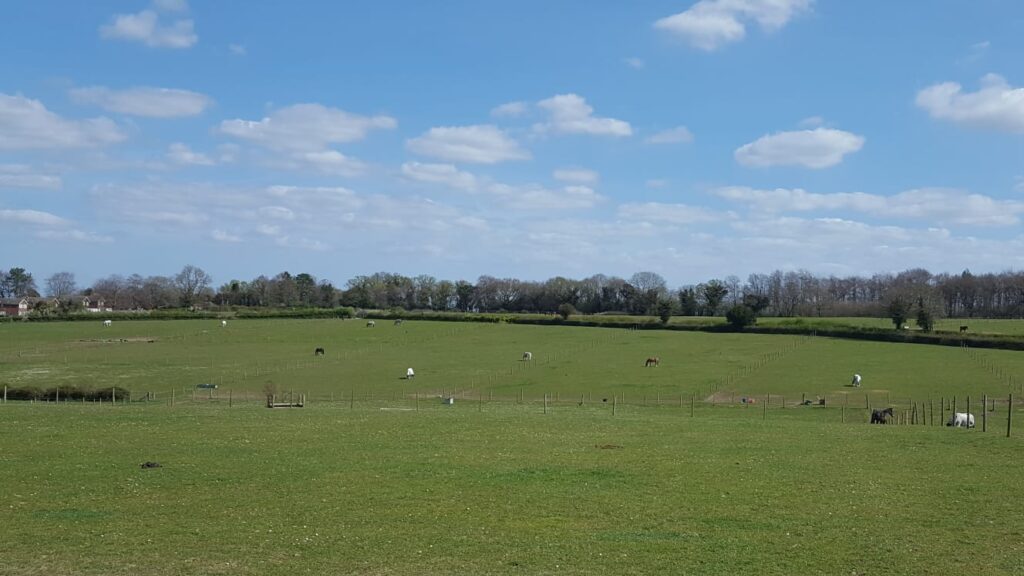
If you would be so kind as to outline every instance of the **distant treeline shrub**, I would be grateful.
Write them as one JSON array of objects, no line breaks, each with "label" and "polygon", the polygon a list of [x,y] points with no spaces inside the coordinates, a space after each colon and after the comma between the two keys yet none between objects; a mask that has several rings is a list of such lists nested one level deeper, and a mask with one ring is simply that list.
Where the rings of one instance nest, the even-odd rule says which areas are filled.
[{"label": "distant treeline shrub", "polygon": [[7,387],[7,399],[12,401],[19,400],[54,401],[58,399],[58,390],[60,400],[79,400],[94,401],[98,400],[109,401],[115,397],[120,400],[128,397],[129,393],[128,389],[116,386],[96,389],[80,387],[75,385],[69,385],[60,387],[42,388],[33,386],[15,387]]}]

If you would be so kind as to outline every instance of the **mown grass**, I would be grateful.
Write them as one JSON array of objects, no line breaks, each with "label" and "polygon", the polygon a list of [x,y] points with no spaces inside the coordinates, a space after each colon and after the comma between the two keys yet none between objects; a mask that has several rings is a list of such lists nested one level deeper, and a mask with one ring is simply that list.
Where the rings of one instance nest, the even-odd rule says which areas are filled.
[{"label": "mown grass", "polygon": [[[933,427],[875,427],[818,419],[826,410],[776,410],[764,421],[759,410],[700,408],[692,419],[686,409],[629,407],[612,417],[607,407],[559,406],[544,414],[533,405],[424,404],[419,411],[389,411],[376,404],[358,403],[354,409],[328,403],[292,411],[214,406],[7,406],[0,421],[4,447],[0,455],[0,525],[5,526],[0,574],[286,574],[311,573],[426,574],[926,574],[930,573],[1017,574],[1024,570],[1024,516],[1019,514],[1021,441],[997,435]],[[142,471],[139,462],[156,459],[164,467]]]},{"label": "mown grass", "polygon": [[[109,328],[76,323],[0,325],[0,384],[50,386],[63,382],[98,387],[115,382],[136,394],[158,392],[158,401],[130,405],[10,403],[0,408],[0,574],[653,574],[939,574],[1017,574],[1024,571],[1024,516],[1018,514],[1024,446],[1019,434],[1005,439],[1005,403],[990,415],[988,433],[933,426],[868,426],[864,394],[873,407],[957,396],[1006,398],[1024,371],[1024,353],[789,336],[696,333],[518,325],[407,322],[400,326],[324,320],[252,320],[220,327],[210,321],[116,322]],[[267,382],[315,397],[304,409],[266,410],[257,399]],[[205,380],[223,383],[212,401],[204,392],[194,403],[186,390]],[[829,408],[793,406],[802,394],[828,396]],[[454,407],[441,406],[435,395],[458,393]],[[865,376],[861,390],[847,387],[853,371]],[[644,358],[661,356],[661,367],[643,368]],[[164,467],[143,471],[138,464],[152,459]],[[417,369],[414,381],[401,379],[409,365]],[[745,395],[757,396],[760,404],[739,405]],[[534,352],[533,363],[518,361],[523,351]],[[315,346],[327,348],[327,357],[313,358]],[[168,390],[177,389],[176,405],[169,406]]]}]

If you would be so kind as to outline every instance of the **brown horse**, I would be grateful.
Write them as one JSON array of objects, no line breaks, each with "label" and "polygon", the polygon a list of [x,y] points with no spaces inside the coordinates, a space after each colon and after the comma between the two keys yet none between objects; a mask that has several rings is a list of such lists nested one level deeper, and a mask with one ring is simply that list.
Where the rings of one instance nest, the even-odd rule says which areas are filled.
[{"label": "brown horse", "polygon": [[658,357],[648,357],[645,362],[645,367],[655,366],[655,367],[659,366],[660,362],[660,358]]}]

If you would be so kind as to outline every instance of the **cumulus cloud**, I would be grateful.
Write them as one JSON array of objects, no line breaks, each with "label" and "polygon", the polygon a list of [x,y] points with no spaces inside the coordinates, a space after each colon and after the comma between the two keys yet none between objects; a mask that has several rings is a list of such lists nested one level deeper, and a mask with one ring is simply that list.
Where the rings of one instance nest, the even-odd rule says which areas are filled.
[{"label": "cumulus cloud", "polygon": [[956,189],[926,188],[907,190],[891,196],[884,196],[859,192],[822,194],[808,192],[801,189],[783,189],[763,190],[746,187],[725,187],[714,191],[715,195],[757,211],[769,213],[800,212],[856,212],[886,219],[915,219],[931,221],[943,225],[988,226],[1013,226],[1020,223],[1020,215],[1024,213],[1024,202],[997,199]]},{"label": "cumulus cloud", "polygon": [[664,144],[691,143],[694,139],[693,135],[687,127],[683,126],[679,126],[674,128],[665,130],[646,138],[645,142],[652,144]]},{"label": "cumulus cloud", "polygon": [[137,87],[121,90],[115,90],[100,86],[71,89],[70,94],[72,99],[78,103],[96,105],[108,111],[129,115],[159,118],[168,118],[192,116],[200,114],[212,104],[212,99],[205,95],[186,90],[150,87]]},{"label": "cumulus cloud", "polygon": [[33,235],[38,238],[48,240],[67,241],[97,243],[108,243],[113,242],[113,238],[109,236],[75,229],[49,229],[45,230],[37,230]]},{"label": "cumulus cloud", "polygon": [[746,23],[755,22],[765,31],[772,32],[781,29],[794,17],[810,9],[814,0],[701,0],[682,12],[658,20],[654,23],[654,27],[678,37],[699,49],[707,51],[714,51],[727,44],[742,40],[746,36]]},{"label": "cumulus cloud", "polygon": [[247,53],[247,48],[243,45],[231,43],[228,47],[229,51],[234,55],[239,56],[245,56]]},{"label": "cumulus cloud", "polygon": [[185,165],[209,166],[215,164],[214,160],[204,154],[192,151],[185,143],[172,143],[169,147],[166,156],[168,160],[176,164]]},{"label": "cumulus cloud", "polygon": [[122,141],[127,135],[110,119],[103,117],[80,120],[66,119],[48,110],[41,102],[18,95],[13,96],[0,93],[0,150],[64,148],[81,148],[101,146]]},{"label": "cumulus cloud", "polygon": [[529,104],[521,101],[513,101],[497,106],[491,110],[491,115],[495,117],[519,117],[524,115],[528,112]]},{"label": "cumulus cloud", "polygon": [[26,209],[15,210],[7,209],[0,209],[0,221],[47,226],[62,226],[70,223],[65,219],[48,212]]},{"label": "cumulus cloud", "polygon": [[594,185],[599,181],[600,176],[596,171],[580,168],[564,168],[556,169],[553,173],[554,179],[565,182]]},{"label": "cumulus cloud", "polygon": [[718,222],[733,217],[729,214],[717,212],[702,207],[676,203],[675,204],[652,202],[646,203],[628,203],[618,206],[618,216],[623,219],[679,225],[688,225]]},{"label": "cumulus cloud", "polygon": [[271,149],[306,150],[320,150],[332,144],[355,142],[364,139],[371,130],[396,128],[397,124],[394,118],[382,115],[370,117],[354,114],[335,108],[327,107],[320,104],[298,104],[279,109],[260,120],[249,120],[237,119],[222,121],[218,130],[223,134],[252,142]]},{"label": "cumulus cloud", "polygon": [[401,167],[401,174],[409,179],[424,182],[439,184],[452,188],[467,191],[473,191],[477,189],[478,183],[477,178],[471,173],[458,170],[454,164],[437,164],[414,162],[406,162]]},{"label": "cumulus cloud", "polygon": [[468,126],[444,127],[432,128],[422,135],[406,141],[406,147],[415,154],[452,162],[459,162],[481,164],[493,164],[508,161],[529,159],[531,154],[500,129],[492,125],[472,125]]},{"label": "cumulus cloud", "polygon": [[604,197],[598,194],[591,187],[579,185],[571,185],[556,189],[533,184],[519,185],[512,185],[500,183],[495,183],[488,186],[487,191],[509,209],[528,211],[547,210],[558,210],[589,209],[604,201]]},{"label": "cumulus cloud", "polygon": [[367,168],[365,163],[347,156],[333,149],[327,150],[296,152],[291,155],[289,160],[283,163],[286,167],[299,170],[310,168],[324,174],[350,177],[365,173]]},{"label": "cumulus cloud", "polygon": [[594,109],[580,95],[570,93],[557,95],[539,102],[538,106],[549,114],[549,121],[535,125],[534,129],[539,132],[549,132],[559,134],[574,134],[603,135],[621,137],[632,135],[632,129],[629,123],[618,119],[593,116]]},{"label": "cumulus cloud", "polygon": [[960,84],[953,82],[940,83],[921,90],[916,96],[916,104],[929,113],[931,117],[972,127],[1024,134],[1024,88],[1013,88],[1001,75],[989,74],[982,78],[979,90],[975,92],[964,92]]},{"label": "cumulus cloud", "polygon": [[59,176],[37,173],[30,166],[18,164],[0,164],[0,189],[24,189],[59,190],[62,186],[62,180]]},{"label": "cumulus cloud", "polygon": [[[171,22],[164,22],[157,10],[147,9],[133,14],[116,14],[109,23],[100,27],[101,38],[139,42],[150,47],[181,49],[189,48],[199,41],[194,29],[194,22],[190,19],[176,19]],[[171,11],[186,10],[188,5],[184,2],[174,2],[167,0],[156,0],[156,8]]]},{"label": "cumulus cloud", "polygon": [[741,165],[755,167],[786,166],[799,166],[815,169],[827,168],[841,163],[845,155],[853,153],[861,149],[865,141],[863,136],[840,130],[824,128],[817,128],[810,130],[780,132],[762,137],[737,149],[733,155]]}]

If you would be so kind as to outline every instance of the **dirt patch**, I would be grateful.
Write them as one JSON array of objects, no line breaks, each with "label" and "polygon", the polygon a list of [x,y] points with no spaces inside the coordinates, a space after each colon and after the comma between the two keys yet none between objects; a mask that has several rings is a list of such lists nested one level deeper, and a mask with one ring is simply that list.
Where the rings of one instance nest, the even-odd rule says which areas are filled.
[{"label": "dirt patch", "polygon": [[131,338],[89,339],[81,339],[76,342],[81,343],[93,343],[108,344],[131,343],[155,343],[158,339],[151,337],[129,337]]},{"label": "dirt patch", "polygon": [[621,449],[624,447],[620,445],[610,444],[598,444],[600,445],[595,445],[596,448],[604,450],[615,449]]}]

